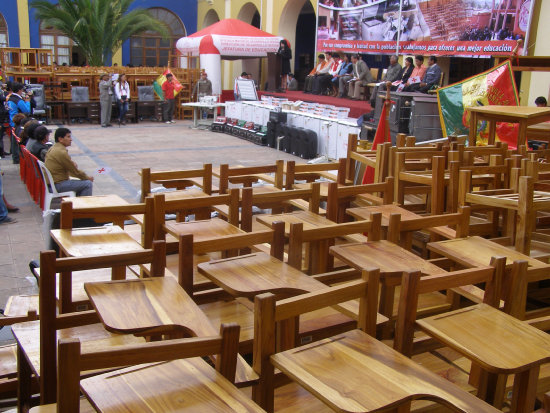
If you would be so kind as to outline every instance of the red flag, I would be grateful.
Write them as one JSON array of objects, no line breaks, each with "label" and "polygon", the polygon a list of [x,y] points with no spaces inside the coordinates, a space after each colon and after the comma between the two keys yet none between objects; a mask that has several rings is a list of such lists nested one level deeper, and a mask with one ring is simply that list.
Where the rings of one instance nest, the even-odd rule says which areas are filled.
[{"label": "red flag", "polygon": [[[387,112],[387,105],[384,103],[383,107],[381,112],[380,119],[376,133],[373,142],[372,150],[377,148],[378,144],[382,144],[386,142],[390,142],[390,136],[389,125],[386,112]],[[375,171],[373,167],[367,166],[362,180],[362,184],[369,184],[374,183],[374,175]]]}]

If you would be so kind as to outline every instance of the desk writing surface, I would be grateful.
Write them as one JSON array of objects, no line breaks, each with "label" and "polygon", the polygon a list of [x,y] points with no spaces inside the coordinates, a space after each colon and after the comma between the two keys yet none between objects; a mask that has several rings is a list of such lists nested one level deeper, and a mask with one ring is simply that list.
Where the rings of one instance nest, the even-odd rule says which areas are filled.
[{"label": "desk writing surface", "polygon": [[397,406],[408,401],[420,399],[436,400],[441,403],[450,402],[469,412],[499,412],[473,395],[462,390],[457,386],[425,368],[372,337],[359,330],[353,330],[336,336],[272,355],[271,360],[273,365],[309,391],[338,413],[386,411],[387,406]]},{"label": "desk writing surface", "polygon": [[99,412],[106,413],[121,413],[130,411],[134,413],[159,412],[198,412],[203,413],[232,411],[239,412],[265,412],[249,398],[199,357],[162,363],[146,364],[111,372],[81,380],[81,387],[84,393]]},{"label": "desk writing surface", "polygon": [[527,119],[540,116],[550,115],[550,108],[523,106],[513,106],[491,105],[490,106],[468,107],[467,110],[483,115],[494,116],[513,116],[519,119]]},{"label": "desk writing surface", "polygon": [[176,237],[180,235],[192,234],[194,242],[206,240],[245,232],[237,227],[219,218],[213,218],[209,220],[205,220],[182,222],[169,221],[164,225],[165,231]]},{"label": "desk writing surface", "polygon": [[281,221],[285,223],[285,233],[288,237],[290,230],[290,224],[295,223],[303,223],[303,229],[306,230],[324,226],[337,225],[336,223],[324,217],[309,211],[298,211],[290,213],[278,214],[256,215],[256,220],[270,228],[273,222]]},{"label": "desk writing surface", "polygon": [[173,191],[168,191],[163,193],[166,201],[179,200],[191,198],[197,198],[210,196],[198,188],[192,188],[190,189],[179,190]]},{"label": "desk writing surface", "polygon": [[430,335],[435,337],[470,359],[476,361],[489,371],[496,373],[514,373],[525,370],[529,367],[550,360],[550,335],[486,304],[480,304],[430,317],[417,320],[417,324]]},{"label": "desk writing surface", "polygon": [[107,195],[97,195],[89,196],[73,197],[66,200],[72,202],[72,206],[73,210],[76,210],[85,208],[108,207],[121,206],[128,205],[128,202],[122,198],[118,195],[114,194]]},{"label": "desk writing surface", "polygon": [[523,260],[527,261],[529,267],[537,268],[546,266],[543,262],[504,246],[478,236],[471,236],[471,237],[427,243],[428,249],[444,256],[468,268],[490,265],[490,261],[493,256],[502,256],[507,257],[506,265],[510,265],[517,260]]},{"label": "desk writing surface", "polygon": [[359,220],[370,220],[371,214],[374,213],[382,213],[382,226],[388,226],[391,214],[400,214],[402,222],[421,218],[421,216],[415,213],[393,204],[388,204],[386,205],[350,208],[346,209],[346,213]]},{"label": "desk writing surface", "polygon": [[175,329],[183,330],[194,336],[206,336],[218,334],[204,314],[173,277],[158,277],[145,279],[86,283],[84,287],[102,322],[109,331],[128,334],[133,334],[156,329],[169,331]]},{"label": "desk writing surface", "polygon": [[392,274],[399,274],[405,271],[414,271],[418,270],[425,275],[433,275],[445,273],[446,271],[439,267],[423,259],[409,251],[404,249],[398,245],[386,240],[362,243],[344,244],[330,247],[330,253],[350,266],[359,270],[371,268],[380,268],[381,273]]},{"label": "desk writing surface", "polygon": [[305,274],[291,266],[265,253],[257,253],[219,260],[211,261],[199,264],[198,269],[199,273],[205,276],[235,297],[253,297],[258,294],[266,292],[279,293],[292,293],[296,294],[313,291],[322,288],[327,288],[324,284]]},{"label": "desk writing surface", "polygon": [[50,232],[53,239],[66,255],[75,257],[139,251],[144,248],[119,226],[115,225],[111,226],[52,230]]}]

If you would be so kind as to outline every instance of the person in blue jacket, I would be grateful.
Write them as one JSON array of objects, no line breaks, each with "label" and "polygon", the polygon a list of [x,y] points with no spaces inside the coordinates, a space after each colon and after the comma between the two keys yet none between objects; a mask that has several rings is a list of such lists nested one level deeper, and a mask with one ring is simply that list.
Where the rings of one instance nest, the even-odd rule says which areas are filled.
[{"label": "person in blue jacket", "polygon": [[[11,85],[12,92],[7,99],[6,103],[8,108],[10,121],[10,125],[13,129],[15,125],[12,118],[17,114],[22,113],[30,117],[31,111],[31,97],[24,92],[24,85],[20,83],[15,83]],[[12,134],[11,149],[13,163],[18,164],[19,162],[19,148]]]}]

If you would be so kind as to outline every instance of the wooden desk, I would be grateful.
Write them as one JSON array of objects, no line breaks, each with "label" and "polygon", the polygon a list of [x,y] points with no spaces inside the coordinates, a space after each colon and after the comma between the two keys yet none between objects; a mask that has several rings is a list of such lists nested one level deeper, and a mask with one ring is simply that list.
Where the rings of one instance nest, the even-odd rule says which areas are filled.
[{"label": "wooden desk", "polygon": [[418,327],[476,363],[488,372],[494,374],[515,374],[512,398],[512,412],[532,412],[535,403],[537,382],[540,369],[540,365],[550,361],[550,335],[527,324],[486,304],[480,304],[462,309],[440,315],[417,320]]},{"label": "wooden desk", "polygon": [[72,204],[73,210],[101,207],[111,207],[128,205],[129,203],[118,195],[114,194],[110,194],[108,195],[99,195],[87,196],[75,197],[68,199]]},{"label": "wooden desk", "polygon": [[142,250],[144,248],[119,226],[106,226],[104,227],[97,227],[69,229],[50,230],[53,239],[66,256],[73,256],[78,257],[83,256],[119,253]]},{"label": "wooden desk", "polygon": [[222,412],[226,411],[253,412],[265,412],[249,398],[203,360],[199,358],[193,358],[161,363],[141,365],[99,375],[81,381],[81,389],[87,397],[100,412],[107,413],[120,413],[125,411],[140,412]]},{"label": "wooden desk", "polygon": [[336,223],[324,217],[309,211],[298,211],[294,212],[281,214],[256,215],[256,220],[261,223],[271,228],[273,222],[281,221],[285,223],[285,235],[288,236],[290,231],[290,224],[295,223],[303,223],[303,228],[304,230],[331,225],[337,225]]},{"label": "wooden desk", "polygon": [[168,191],[163,193],[166,201],[179,200],[193,198],[197,198],[209,196],[209,195],[199,189],[195,188],[180,190],[172,191]]},{"label": "wooden desk", "polygon": [[241,229],[219,218],[214,218],[209,220],[203,220],[184,222],[169,221],[163,227],[166,232],[177,238],[181,235],[193,234],[193,242],[202,241],[219,238],[219,237],[241,233],[245,233]]},{"label": "wooden desk", "polygon": [[[167,333],[172,332],[193,336],[214,336],[220,333],[211,324],[206,316],[173,277],[160,277],[146,279],[117,281],[98,283],[85,283],[85,289],[105,328],[109,331],[128,333]],[[237,364],[236,382],[245,384],[257,379],[257,376],[240,355]]]},{"label": "wooden desk", "polygon": [[526,134],[527,140],[537,140],[541,141],[550,142],[550,123],[543,123],[532,125],[527,128],[527,132]]},{"label": "wooden desk", "polygon": [[374,338],[357,329],[343,334],[276,354],[271,356],[271,361],[274,366],[312,393],[335,411],[343,413],[385,411],[388,406],[396,407],[417,399],[435,400],[441,404],[453,404],[467,412],[497,412],[497,410],[470,394],[461,390],[454,384],[433,373]]},{"label": "wooden desk", "polygon": [[470,111],[470,119],[469,146],[476,146],[477,132],[477,127],[478,121],[487,120],[489,124],[488,144],[493,145],[495,141],[496,131],[496,122],[510,122],[519,124],[519,130],[517,143],[517,147],[526,144],[527,127],[536,124],[550,120],[550,108],[518,106],[495,106],[470,107],[465,109]]},{"label": "wooden desk", "polygon": [[67,124],[70,124],[71,116],[75,110],[79,111],[81,113],[86,115],[81,117],[91,121],[89,122],[95,121],[100,122],[100,106],[99,102],[90,101],[86,102],[71,102],[65,102],[65,110],[66,120]]},{"label": "wooden desk", "polygon": [[[326,200],[328,197],[328,190],[330,182],[321,182],[320,185],[320,196],[322,200]],[[310,183],[303,183],[301,184],[294,184],[293,187],[295,189],[310,189],[312,184]],[[338,187],[343,187],[346,185],[343,185],[339,184]]]}]

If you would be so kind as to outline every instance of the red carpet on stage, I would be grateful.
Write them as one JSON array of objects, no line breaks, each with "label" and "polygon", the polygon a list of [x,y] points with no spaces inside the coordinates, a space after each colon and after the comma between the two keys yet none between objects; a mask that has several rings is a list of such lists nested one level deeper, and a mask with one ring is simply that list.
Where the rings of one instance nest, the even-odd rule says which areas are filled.
[{"label": "red carpet on stage", "polygon": [[264,95],[262,94],[280,97],[284,97],[292,101],[299,101],[314,102],[324,104],[328,104],[340,107],[345,107],[350,108],[349,118],[357,118],[366,113],[370,112],[373,109],[368,101],[357,101],[346,98],[340,98],[328,96],[308,94],[301,91],[288,91],[284,93],[268,92],[258,92],[259,96]]}]

